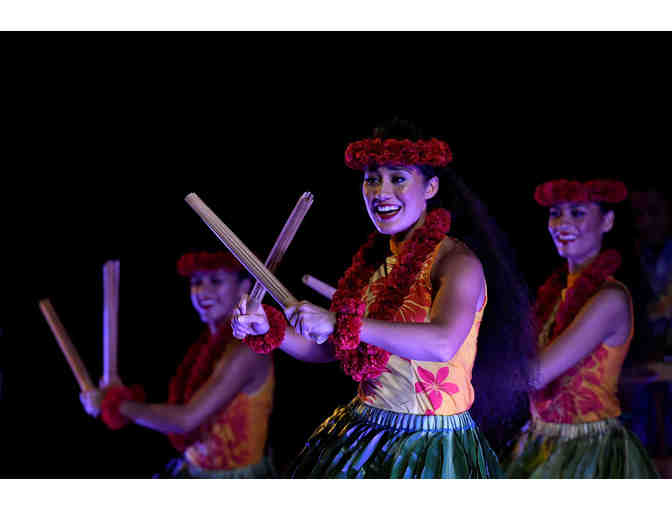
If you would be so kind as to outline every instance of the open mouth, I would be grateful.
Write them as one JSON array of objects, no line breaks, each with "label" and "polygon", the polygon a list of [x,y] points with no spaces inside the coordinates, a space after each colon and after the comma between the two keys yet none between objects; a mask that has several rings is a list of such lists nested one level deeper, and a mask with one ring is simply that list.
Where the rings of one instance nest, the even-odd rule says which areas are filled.
[{"label": "open mouth", "polygon": [[198,306],[203,310],[207,310],[206,311],[215,306],[215,303],[210,301],[206,301],[208,302],[198,302]]},{"label": "open mouth", "polygon": [[383,221],[388,221],[395,217],[401,210],[401,206],[392,205],[388,204],[380,204],[373,207],[376,215]]},{"label": "open mouth", "polygon": [[559,231],[554,233],[554,237],[556,241],[561,244],[566,245],[571,243],[575,241],[578,237],[578,235],[574,233],[566,231]]}]

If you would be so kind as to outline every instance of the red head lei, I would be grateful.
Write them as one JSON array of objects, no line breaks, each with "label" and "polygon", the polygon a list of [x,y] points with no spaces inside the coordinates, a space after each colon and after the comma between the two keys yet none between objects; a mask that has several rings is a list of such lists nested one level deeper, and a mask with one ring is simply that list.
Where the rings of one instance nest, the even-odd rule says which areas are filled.
[{"label": "red head lei", "polygon": [[549,207],[562,202],[586,202],[617,203],[623,201],[627,196],[627,190],[625,186],[622,182],[614,180],[594,180],[583,183],[578,181],[571,181],[562,179],[558,180],[549,181],[538,186],[535,191],[534,197],[537,203],[542,206]]},{"label": "red head lei", "polygon": [[381,166],[387,164],[414,165],[426,165],[434,167],[446,167],[453,159],[453,154],[448,144],[435,138],[414,142],[408,139],[400,140],[391,138],[383,140],[379,138],[368,138],[348,144],[345,154],[345,164],[350,168],[357,170],[364,170],[373,165]]}]

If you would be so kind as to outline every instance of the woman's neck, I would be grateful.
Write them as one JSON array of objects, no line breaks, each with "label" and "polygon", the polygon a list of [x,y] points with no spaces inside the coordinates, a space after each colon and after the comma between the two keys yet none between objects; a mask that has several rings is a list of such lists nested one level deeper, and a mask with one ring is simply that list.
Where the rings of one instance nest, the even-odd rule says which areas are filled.
[{"label": "woman's neck", "polygon": [[221,318],[212,321],[208,321],[207,324],[210,334],[214,335],[225,325],[230,315],[229,313]]},{"label": "woman's neck", "polygon": [[427,212],[424,210],[414,225],[405,231],[396,233],[392,237],[395,243],[398,245],[409,239],[415,231],[423,225],[426,217]]},{"label": "woman's neck", "polygon": [[584,256],[577,258],[568,258],[568,270],[570,274],[575,274],[579,273],[593,262],[601,252],[601,244],[597,249],[590,252]]}]

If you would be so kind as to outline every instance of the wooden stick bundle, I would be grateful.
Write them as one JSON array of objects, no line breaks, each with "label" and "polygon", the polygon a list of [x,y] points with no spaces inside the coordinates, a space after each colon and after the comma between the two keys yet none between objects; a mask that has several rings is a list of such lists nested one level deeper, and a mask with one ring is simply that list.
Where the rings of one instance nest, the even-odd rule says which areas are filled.
[{"label": "wooden stick bundle", "polygon": [[[313,195],[306,191],[299,199],[278,237],[273,247],[266,260],[265,266],[270,272],[274,273],[296,233],[305,216],[313,202]],[[251,299],[259,303],[263,300],[264,295],[266,291],[263,285],[257,280],[250,294]]]},{"label": "wooden stick bundle", "polygon": [[269,270],[264,265],[242,242],[214,213],[195,193],[190,193],[184,199],[201,218],[211,230],[257,281],[261,283],[273,298],[283,309],[293,304],[297,301],[291,294]]},{"label": "wooden stick bundle", "polygon": [[39,307],[59,345],[82,391],[88,391],[94,389],[95,387],[85,366],[58,316],[49,299],[39,300]]},{"label": "wooden stick bundle", "polygon": [[309,287],[328,299],[332,299],[334,294],[337,289],[322,281],[308,274],[307,274],[302,277],[302,282]]},{"label": "wooden stick bundle", "polygon": [[117,356],[118,350],[118,323],[120,260],[109,260],[103,266],[103,284],[104,296],[103,319],[103,371],[102,384],[106,386],[119,381]]}]

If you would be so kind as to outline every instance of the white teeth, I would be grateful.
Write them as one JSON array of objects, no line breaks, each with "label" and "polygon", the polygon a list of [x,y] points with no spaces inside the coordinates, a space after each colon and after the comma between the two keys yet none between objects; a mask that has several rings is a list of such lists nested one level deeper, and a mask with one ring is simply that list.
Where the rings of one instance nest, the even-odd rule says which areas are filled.
[{"label": "white teeth", "polygon": [[388,212],[397,211],[401,208],[397,206],[385,205],[387,206],[377,206],[376,209],[377,212]]},{"label": "white teeth", "polygon": [[576,240],[577,236],[573,234],[569,234],[561,233],[560,234],[556,234],[556,238],[560,240],[567,241],[571,241]]}]

